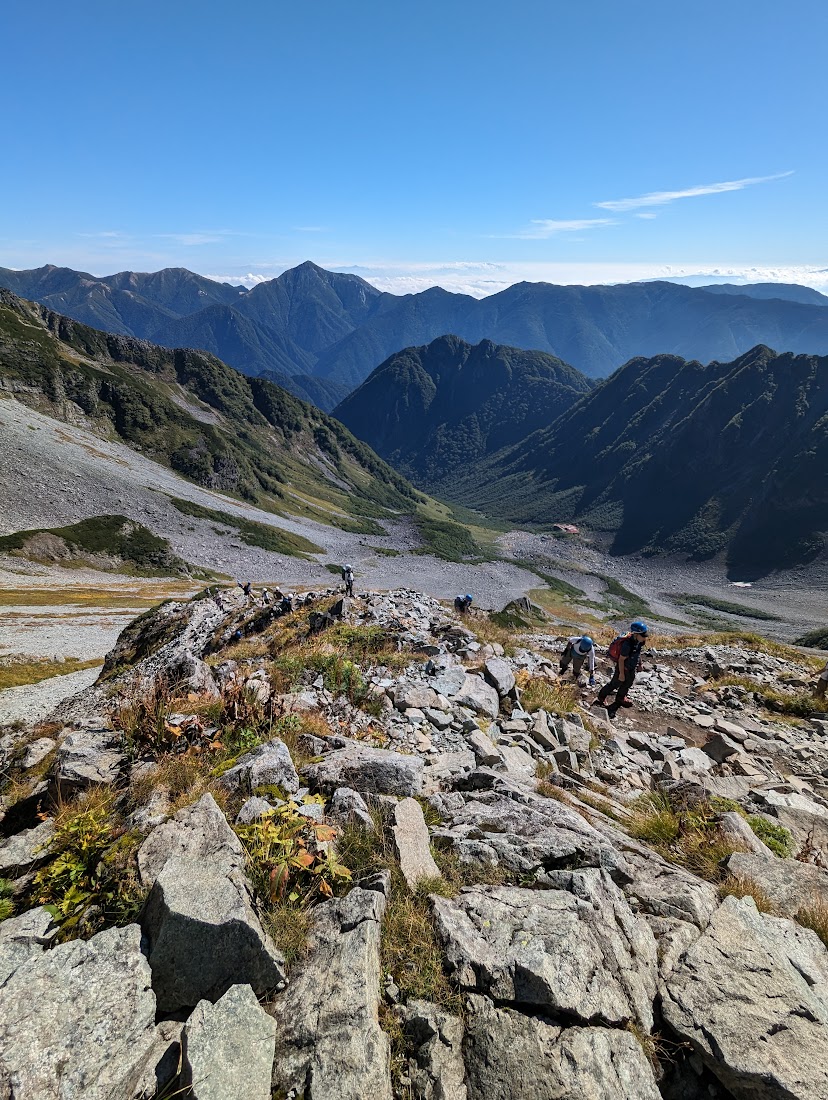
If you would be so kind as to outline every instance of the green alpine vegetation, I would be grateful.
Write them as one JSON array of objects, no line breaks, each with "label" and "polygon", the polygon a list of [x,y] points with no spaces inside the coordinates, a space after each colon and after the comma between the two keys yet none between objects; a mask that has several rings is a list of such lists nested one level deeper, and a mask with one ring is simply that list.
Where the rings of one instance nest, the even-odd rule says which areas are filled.
[{"label": "green alpine vegetation", "polygon": [[172,497],[171,501],[179,512],[197,518],[206,519],[235,529],[244,543],[278,553],[298,557],[306,557],[310,554],[322,553],[323,549],[302,536],[277,528],[223,511],[206,507],[180,498]]},{"label": "green alpine vegetation", "polygon": [[230,493],[276,514],[299,515],[351,530],[382,534],[377,520],[415,511],[420,498],[411,485],[333,418],[299,400],[267,380],[245,376],[208,354],[187,349],[170,350],[128,337],[100,332],[0,289],[0,387],[57,419],[76,421],[81,414],[102,437],[119,440],[203,487]]},{"label": "green alpine vegetation", "polygon": [[199,573],[171,551],[169,540],[155,534],[146,527],[120,514],[93,517],[64,527],[23,530],[0,537],[0,552],[10,552],[33,561],[52,563],[72,567],[90,565],[96,568],[144,576],[186,576]]}]

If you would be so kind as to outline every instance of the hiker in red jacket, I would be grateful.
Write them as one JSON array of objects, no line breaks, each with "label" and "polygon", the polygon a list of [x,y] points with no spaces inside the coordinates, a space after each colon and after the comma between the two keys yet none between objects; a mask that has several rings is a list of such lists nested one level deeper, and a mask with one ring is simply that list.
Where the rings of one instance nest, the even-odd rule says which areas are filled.
[{"label": "hiker in red jacket", "polygon": [[[614,718],[619,708],[624,705],[627,694],[632,686],[648,631],[646,624],[641,621],[636,621],[631,624],[630,631],[627,635],[616,638],[609,648],[609,655],[616,662],[611,680],[601,688],[597,698],[598,705],[606,706],[609,717]],[[606,699],[614,692],[615,698],[611,704],[606,704]]]}]

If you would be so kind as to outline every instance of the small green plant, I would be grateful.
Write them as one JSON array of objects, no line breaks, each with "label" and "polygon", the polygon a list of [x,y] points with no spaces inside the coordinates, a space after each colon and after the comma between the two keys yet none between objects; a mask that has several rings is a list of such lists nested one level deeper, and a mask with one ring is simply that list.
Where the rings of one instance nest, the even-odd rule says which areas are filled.
[{"label": "small green plant", "polygon": [[786,858],[793,854],[795,847],[795,843],[792,835],[789,830],[780,824],[772,822],[760,815],[752,815],[747,817],[747,821],[756,836],[779,857]]},{"label": "small green plant", "polygon": [[318,893],[327,898],[351,879],[351,872],[338,858],[332,843],[336,834],[330,826],[318,823],[299,813],[296,803],[286,802],[256,822],[236,827],[236,831],[245,846],[251,878],[259,894],[273,905],[285,902],[306,907]]},{"label": "small green plant", "polygon": [[95,907],[97,924],[123,924],[135,919],[143,895],[138,885],[134,862],[139,838],[119,826],[114,811],[114,797],[111,792],[93,793],[61,809],[56,819],[55,833],[50,848],[55,857],[36,873],[31,892],[37,902],[50,908],[65,938],[71,938],[83,918]]},{"label": "small green plant", "polygon": [[13,890],[13,885],[11,881],[0,877],[0,922],[12,916],[14,912],[14,905],[12,900]]},{"label": "small green plant", "polygon": [[562,716],[570,714],[575,710],[579,697],[578,687],[573,684],[566,684],[541,677],[530,677],[518,674],[518,685],[521,691],[521,700],[524,708],[529,714],[541,709]]},{"label": "small green plant", "polygon": [[685,867],[694,873],[715,883],[721,879],[723,861],[737,849],[719,830],[717,818],[722,811],[721,804],[704,796],[685,804],[663,793],[652,793],[641,797],[634,806],[628,828],[631,835],[648,843],[666,859]]}]

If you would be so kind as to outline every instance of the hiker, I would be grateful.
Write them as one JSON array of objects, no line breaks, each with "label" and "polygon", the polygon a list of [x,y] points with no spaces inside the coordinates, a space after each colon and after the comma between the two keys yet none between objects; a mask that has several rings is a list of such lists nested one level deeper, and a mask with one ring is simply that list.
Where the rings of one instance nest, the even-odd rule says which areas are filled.
[{"label": "hiker", "polygon": [[815,688],[813,694],[815,698],[822,699],[825,697],[828,686],[828,663],[827,661],[820,674]]},{"label": "hiker", "polygon": [[[626,697],[633,683],[641,654],[648,632],[647,624],[637,620],[632,623],[628,634],[617,637],[609,647],[608,654],[615,663],[612,679],[600,689],[596,702],[602,706],[606,706],[609,717],[614,718],[619,707],[631,705],[626,702]],[[606,704],[607,697],[614,693],[616,699],[610,704]]]},{"label": "hiker", "polygon": [[266,607],[270,605],[271,601],[270,595],[266,587],[262,589],[261,598],[261,606]]},{"label": "hiker", "polygon": [[563,677],[571,661],[573,678],[579,682],[581,670],[585,661],[589,660],[589,687],[595,687],[595,648],[593,640],[587,635],[568,637],[568,639],[560,660],[559,672]]},{"label": "hiker", "polygon": [[289,594],[283,596],[280,604],[281,614],[287,614],[293,612],[293,597]]},{"label": "hiker", "polygon": [[473,599],[472,595],[468,593],[464,595],[457,595],[454,600],[454,605],[455,611],[464,616],[469,610]]},{"label": "hiker", "polygon": [[245,582],[247,583],[242,584],[239,580],[236,585],[241,588],[246,601],[249,601],[252,597],[252,586],[250,581]]},{"label": "hiker", "polygon": [[345,586],[345,596],[353,598],[354,593],[353,589],[354,581],[354,574],[352,566],[350,564],[346,564],[342,570],[342,576]]}]

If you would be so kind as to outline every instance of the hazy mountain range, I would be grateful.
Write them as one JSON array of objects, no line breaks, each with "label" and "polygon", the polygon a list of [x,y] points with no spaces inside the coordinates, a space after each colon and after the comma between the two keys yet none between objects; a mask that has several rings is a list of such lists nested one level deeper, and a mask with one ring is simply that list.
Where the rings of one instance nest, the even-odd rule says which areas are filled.
[{"label": "hazy mountain range", "polygon": [[820,354],[828,351],[828,298],[808,288],[778,284],[694,288],[663,282],[582,287],[523,282],[482,300],[436,288],[403,296],[381,292],[357,276],[326,271],[309,261],[249,290],[211,280],[179,268],[148,274],[125,272],[103,278],[52,266],[26,271],[0,270],[0,285],[90,325],[172,347],[187,346],[206,350],[248,374],[266,376],[297,395],[330,409],[391,355],[404,347],[424,345],[449,332],[475,345],[485,338],[499,344],[542,351],[573,365],[589,377],[604,377],[632,357],[666,353],[705,360],[731,360],[760,342],[782,350]]}]

